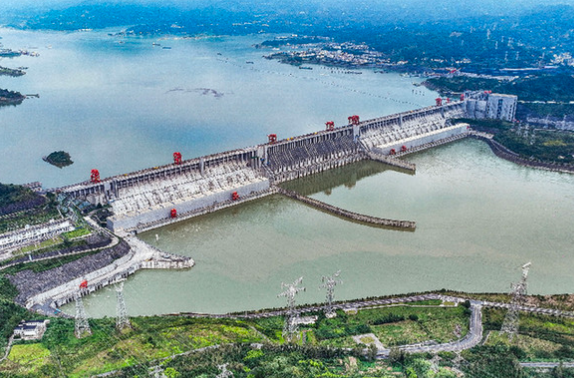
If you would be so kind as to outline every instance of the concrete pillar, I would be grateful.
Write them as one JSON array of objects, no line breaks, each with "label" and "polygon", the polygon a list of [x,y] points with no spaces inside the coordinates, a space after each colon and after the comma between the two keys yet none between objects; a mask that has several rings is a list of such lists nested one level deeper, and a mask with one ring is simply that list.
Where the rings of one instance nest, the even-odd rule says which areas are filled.
[{"label": "concrete pillar", "polygon": [[200,172],[202,176],[204,175],[205,163],[205,161],[203,157],[201,157],[200,160]]}]

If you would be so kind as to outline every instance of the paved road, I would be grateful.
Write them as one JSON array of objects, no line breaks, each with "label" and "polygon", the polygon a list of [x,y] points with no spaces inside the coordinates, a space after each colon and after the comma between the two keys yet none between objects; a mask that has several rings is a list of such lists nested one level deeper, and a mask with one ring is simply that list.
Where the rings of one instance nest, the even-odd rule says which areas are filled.
[{"label": "paved road", "polygon": [[[523,367],[532,368],[546,368],[548,369],[556,367],[560,365],[560,363],[558,362],[522,362],[519,364]],[[565,368],[574,368],[574,362],[563,362],[562,365]]]}]

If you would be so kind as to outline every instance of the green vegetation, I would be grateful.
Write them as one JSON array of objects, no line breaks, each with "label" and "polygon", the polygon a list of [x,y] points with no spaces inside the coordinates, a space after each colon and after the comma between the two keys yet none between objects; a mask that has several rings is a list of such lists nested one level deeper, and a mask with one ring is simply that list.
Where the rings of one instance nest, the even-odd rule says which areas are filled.
[{"label": "green vegetation", "polygon": [[[31,317],[31,314],[25,309],[15,304],[13,301],[17,294],[17,290],[4,275],[0,275],[0,356],[4,355],[6,345],[9,338],[12,335],[14,327],[23,319]],[[0,365],[0,370],[1,372],[2,365]]]},{"label": "green vegetation", "polygon": [[574,104],[559,104],[561,103],[554,104],[532,103],[519,103],[517,109],[517,119],[522,120],[526,120],[527,116],[532,116],[542,118],[547,116],[552,117],[556,117],[562,119],[566,115],[574,115]]},{"label": "green vegetation", "polygon": [[544,162],[565,163],[571,164],[574,163],[574,133],[568,131],[564,131],[548,129],[537,129],[532,127],[513,124],[506,122],[494,120],[483,120],[461,119],[460,121],[468,123],[478,130],[489,132],[494,134],[494,140],[500,143],[523,158],[536,160]]},{"label": "green vegetation", "polygon": [[[360,310],[355,314],[348,314],[342,311],[337,311],[337,317],[331,319],[325,318],[322,313],[318,314],[319,318],[315,324],[302,328],[307,330],[307,341],[312,345],[352,348],[357,345],[351,336],[372,333],[386,346],[391,346],[408,344],[431,340],[439,342],[446,342],[454,340],[468,332],[468,323],[469,311],[463,307],[432,307],[384,306],[384,307]],[[283,320],[280,316],[255,320],[258,329],[273,341],[278,342],[282,341],[281,336]],[[455,334],[456,329],[460,329],[460,336]]]},{"label": "green vegetation", "polygon": [[[285,344],[281,336],[283,317],[276,317],[248,320],[193,318],[175,316],[131,318],[132,328],[117,332],[114,319],[90,319],[92,335],[79,340],[75,338],[73,319],[53,318],[42,341],[20,343],[13,348],[7,361],[0,365],[0,376],[33,378],[61,376],[78,378],[120,369],[116,377],[147,376],[149,367],[159,365],[167,377],[212,377],[220,373],[218,366],[223,364],[239,378],[276,377],[342,377],[453,378],[457,375],[450,369],[454,364],[455,354],[443,352],[438,367],[429,362],[431,355],[407,355],[392,347],[389,360],[374,361],[372,353],[363,353],[363,348],[374,341],[373,336],[362,336],[359,345],[349,336],[372,333],[386,346],[433,340],[446,343],[467,333],[469,311],[467,306],[447,307],[412,307],[400,305],[359,310],[354,316],[339,311],[336,318],[330,319],[319,313],[316,325],[300,326],[304,339],[295,344]],[[463,352],[464,363],[458,367],[470,378],[496,377],[502,378],[535,376],[520,367],[516,361],[574,358],[574,320],[527,314],[520,314],[520,333],[512,342],[498,333],[507,310],[483,308],[485,331],[491,331],[485,344]],[[27,316],[25,310],[15,307],[3,313],[13,312],[9,322],[1,323],[8,334],[16,323]],[[6,293],[0,305],[5,307],[16,292],[5,279],[0,279],[0,293]],[[546,377],[558,377],[551,372]],[[199,349],[217,345],[217,348]]]},{"label": "green vegetation", "polygon": [[43,160],[44,160],[50,164],[51,164],[60,168],[73,164],[73,161],[72,161],[70,156],[68,152],[62,151],[56,151],[43,158]]},{"label": "green vegetation", "polygon": [[[196,319],[181,317],[145,317],[131,319],[133,328],[120,333],[115,330],[115,319],[91,319],[90,324],[93,335],[78,340],[74,335],[74,321],[70,319],[53,318],[41,343],[24,345],[11,351],[8,363],[0,365],[0,373],[10,374],[15,372],[24,377],[50,377],[63,375],[67,377],[85,377],[104,372],[141,364],[190,350],[215,345],[233,343],[247,344],[262,341],[262,337],[245,322],[232,320]],[[22,358],[22,354],[36,348],[41,353],[37,358]]]},{"label": "green vegetation", "polygon": [[35,200],[39,196],[28,188],[22,186],[11,184],[0,184],[0,208],[3,208],[9,205],[17,203],[22,203]]},{"label": "green vegetation", "polygon": [[[20,263],[8,268],[2,270],[3,273],[8,274],[14,274],[20,271],[27,270],[31,270],[36,273],[47,271],[52,269],[57,268],[65,264],[79,259],[86,256],[101,252],[98,250],[96,251],[88,252],[75,255],[65,256],[47,260],[43,261],[34,262],[23,264],[25,263]],[[55,247],[54,250],[61,249],[61,244],[59,247]],[[49,250],[44,250],[41,252],[46,252]],[[82,244],[76,244],[79,245],[84,245]]]},{"label": "green vegetation", "polygon": [[25,187],[17,185],[0,183],[0,233],[12,230],[23,228],[27,225],[32,225],[46,222],[52,219],[56,219],[60,218],[60,214],[57,209],[57,202],[54,194],[49,193],[45,196],[42,196]]},{"label": "green vegetation", "polygon": [[26,72],[21,69],[12,69],[5,67],[1,67],[0,65],[0,76],[4,75],[5,76],[11,76],[13,77],[22,76],[26,74]]},{"label": "green vegetation", "polygon": [[500,93],[516,95],[523,101],[546,101],[567,102],[574,101],[574,96],[571,89],[574,85],[574,78],[569,74],[559,74],[557,75],[546,75],[535,77],[518,78],[512,81],[508,81],[491,79],[458,76],[450,78],[444,77],[428,79],[426,82],[428,86],[443,93],[461,93],[467,90],[491,90],[496,93]]},{"label": "green vegetation", "polygon": [[0,89],[0,106],[9,105],[17,105],[21,103],[25,98],[25,96],[18,92],[11,91],[3,89]]},{"label": "green vegetation", "polygon": [[[518,343],[513,341],[512,346],[522,349],[517,358],[535,360],[539,360],[574,359],[574,319],[560,318],[542,315],[524,314],[521,313],[520,320],[520,337]],[[483,320],[485,329],[496,331],[500,330],[506,311],[499,309],[483,309]],[[488,339],[490,344],[508,344],[507,340],[502,340],[498,337],[494,336],[493,340]]]}]

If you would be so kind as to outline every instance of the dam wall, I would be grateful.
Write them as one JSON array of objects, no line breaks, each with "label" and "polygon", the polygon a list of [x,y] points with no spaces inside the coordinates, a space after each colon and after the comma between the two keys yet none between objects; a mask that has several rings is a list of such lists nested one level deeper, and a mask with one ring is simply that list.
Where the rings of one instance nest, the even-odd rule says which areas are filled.
[{"label": "dam wall", "polygon": [[[155,208],[145,208],[138,212],[117,213],[113,216],[108,218],[107,223],[107,227],[115,232],[119,230],[128,230],[137,229],[141,231],[141,226],[154,223],[163,220],[171,220],[171,209],[175,208],[178,214],[177,218],[181,219],[185,214],[192,213],[200,209],[205,208],[229,201],[232,197],[233,192],[237,192],[240,198],[250,196],[255,193],[269,190],[270,184],[269,179],[263,179],[259,181],[235,188],[228,189],[195,197],[185,201],[176,203],[170,202],[165,202]],[[115,204],[112,200],[111,203],[115,210]]]},{"label": "dam wall", "polygon": [[107,226],[115,232],[125,233],[145,229],[170,222],[172,209],[179,214],[189,217],[202,213],[204,209],[214,209],[228,205],[235,192],[241,197],[259,196],[267,192],[276,184],[329,170],[367,159],[378,161],[414,173],[414,165],[387,156],[392,148],[398,150],[404,145],[410,148],[431,143],[441,138],[448,138],[463,129],[451,126],[450,119],[464,116],[464,102],[454,102],[439,106],[433,106],[360,122],[355,118],[353,123],[335,128],[237,150],[229,151],[184,161],[179,164],[170,164],[103,179],[98,183],[87,182],[58,189],[69,196],[84,198],[94,204],[109,204],[113,209],[113,216],[108,218]]},{"label": "dam wall", "polygon": [[[439,141],[444,140],[453,141],[450,139],[456,139],[457,136],[461,138],[468,136],[468,124],[458,124],[453,126],[449,126],[426,133],[422,135],[410,136],[406,138],[393,141],[372,147],[372,151],[383,156],[388,156],[393,149],[397,156],[418,151],[435,146],[436,146]],[[406,147],[406,151],[401,152],[403,146]]]},{"label": "dam wall", "polygon": [[121,189],[138,186],[143,183],[163,180],[180,176],[187,173],[204,175],[206,170],[227,163],[234,163],[255,169],[260,166],[257,156],[257,151],[256,147],[249,147],[249,148],[233,150],[192,159],[185,160],[180,164],[173,163],[106,178],[102,179],[101,182],[95,183],[88,181],[55,189],[55,191],[65,193],[73,197],[89,198],[93,203],[104,203],[111,199],[118,197]]}]

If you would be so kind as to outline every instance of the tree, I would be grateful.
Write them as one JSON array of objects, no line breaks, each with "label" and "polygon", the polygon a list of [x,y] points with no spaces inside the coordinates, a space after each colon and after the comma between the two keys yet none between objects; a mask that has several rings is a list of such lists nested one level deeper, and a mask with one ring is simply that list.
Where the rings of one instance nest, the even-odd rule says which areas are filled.
[{"label": "tree", "polygon": [[181,373],[179,372],[175,369],[171,367],[169,367],[165,369],[164,374],[167,378],[177,378],[181,376]]}]

